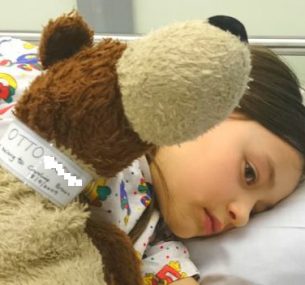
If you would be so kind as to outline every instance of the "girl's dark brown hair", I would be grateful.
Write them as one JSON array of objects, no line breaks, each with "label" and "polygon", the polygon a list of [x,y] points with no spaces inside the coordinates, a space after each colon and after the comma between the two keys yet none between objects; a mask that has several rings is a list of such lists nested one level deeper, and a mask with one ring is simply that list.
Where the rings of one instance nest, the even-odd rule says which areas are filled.
[{"label": "girl's dark brown hair", "polygon": [[[276,54],[266,47],[258,46],[249,46],[251,52],[252,68],[250,76],[251,80],[248,85],[248,87],[238,106],[234,111],[242,115],[247,119],[254,120],[298,150],[303,158],[305,155],[305,108],[303,105],[299,82],[296,76],[293,72]],[[154,201],[147,209],[145,214],[139,221],[130,235],[133,241],[137,239],[145,228],[156,204],[154,196]],[[156,148],[147,155],[149,163],[153,163],[157,170],[166,190],[166,184],[159,168],[154,159]]]},{"label": "girl's dark brown hair", "polygon": [[[153,190],[152,194],[151,201],[149,205],[144,212],[135,226],[134,226],[129,234],[129,236],[131,239],[132,243],[135,243],[142,233],[146,227],[153,212],[157,207],[158,209],[157,203],[156,196]],[[154,160],[155,155],[157,151],[157,150],[156,146],[150,149],[151,150],[147,153],[146,157],[149,164],[154,164],[160,176],[163,177],[161,171],[158,166]],[[164,179],[161,180],[164,181]]]},{"label": "girl's dark brown hair", "polygon": [[299,81],[293,72],[284,62],[280,60],[278,56],[269,49],[261,46],[250,46],[252,66],[252,70],[250,75],[252,80],[248,85],[249,86],[235,111],[243,114],[248,118],[256,121],[288,143],[300,152],[304,158],[305,154],[305,108],[302,102],[302,98]]}]

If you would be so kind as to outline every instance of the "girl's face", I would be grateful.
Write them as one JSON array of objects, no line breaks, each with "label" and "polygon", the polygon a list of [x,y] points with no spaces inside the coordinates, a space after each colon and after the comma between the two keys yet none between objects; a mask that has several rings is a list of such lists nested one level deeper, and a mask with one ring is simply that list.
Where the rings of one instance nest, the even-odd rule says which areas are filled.
[{"label": "girl's face", "polygon": [[155,165],[151,164],[152,177],[161,212],[165,221],[173,233],[182,238],[214,235],[232,228],[247,225],[251,214],[261,212],[273,206],[293,192],[298,183],[302,172],[303,162],[298,152],[288,144],[254,121],[229,118],[210,131],[195,140],[178,145],[160,148],[155,159],[163,177],[162,179]]}]

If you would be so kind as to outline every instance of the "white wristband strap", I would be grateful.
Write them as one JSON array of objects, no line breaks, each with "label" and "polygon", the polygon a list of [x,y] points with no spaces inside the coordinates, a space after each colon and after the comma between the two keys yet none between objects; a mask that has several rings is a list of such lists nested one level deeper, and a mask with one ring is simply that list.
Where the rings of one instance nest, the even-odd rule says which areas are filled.
[{"label": "white wristband strap", "polygon": [[92,180],[92,176],[83,170],[70,159],[62,153],[51,144],[38,135],[21,122],[15,118],[0,140],[0,164],[23,182],[31,187],[54,203],[59,206],[65,206],[75,198],[86,186]]}]

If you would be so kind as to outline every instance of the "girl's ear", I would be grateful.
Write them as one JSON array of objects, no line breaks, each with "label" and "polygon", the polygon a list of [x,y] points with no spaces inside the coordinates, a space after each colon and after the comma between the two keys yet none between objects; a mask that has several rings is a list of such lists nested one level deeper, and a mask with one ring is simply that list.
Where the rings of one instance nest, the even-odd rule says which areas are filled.
[{"label": "girl's ear", "polygon": [[43,29],[39,49],[39,54],[42,65],[44,69],[63,59],[68,58],[78,52],[85,47],[89,47],[93,45],[93,37],[94,33],[87,24],[77,12],[73,11],[68,14],[63,15],[55,20],[50,20],[46,27]]}]

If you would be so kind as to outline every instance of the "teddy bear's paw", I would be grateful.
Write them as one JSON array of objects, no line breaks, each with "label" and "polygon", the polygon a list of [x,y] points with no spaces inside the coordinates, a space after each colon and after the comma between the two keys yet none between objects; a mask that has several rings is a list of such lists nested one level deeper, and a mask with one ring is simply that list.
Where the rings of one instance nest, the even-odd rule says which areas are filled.
[{"label": "teddy bear's paw", "polygon": [[120,285],[142,285],[143,281],[140,267],[141,263],[130,239],[126,233],[119,229],[116,225],[100,220],[97,221],[95,217],[92,216],[87,220],[86,231],[93,243],[99,251],[103,260],[105,280],[107,284]]},{"label": "teddy bear's paw", "polygon": [[130,43],[118,62],[117,68],[125,113],[132,126],[142,139],[160,146],[180,143],[197,137],[227,117],[237,105],[246,88],[249,78],[250,68],[250,53],[246,44],[241,42],[239,38],[206,22],[200,21],[190,21],[182,23],[177,23],[160,29],[136,41]]},{"label": "teddy bear's paw", "polygon": [[45,69],[52,65],[60,60],[70,57],[82,49],[82,48],[92,46],[93,42],[93,36],[94,34],[87,24],[77,12],[73,11],[68,14],[66,14],[54,20],[50,20],[46,27],[43,30],[39,48],[39,54],[43,68]]}]

